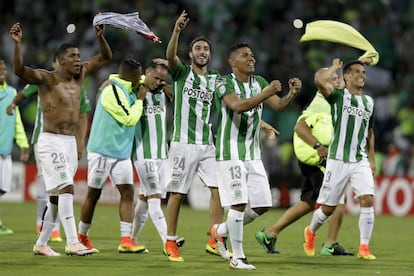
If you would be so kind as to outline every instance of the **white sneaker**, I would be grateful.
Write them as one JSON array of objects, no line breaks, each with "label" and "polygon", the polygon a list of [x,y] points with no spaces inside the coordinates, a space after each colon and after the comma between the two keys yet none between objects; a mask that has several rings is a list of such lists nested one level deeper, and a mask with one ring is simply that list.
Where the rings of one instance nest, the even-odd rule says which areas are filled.
[{"label": "white sneaker", "polygon": [[90,255],[94,253],[94,249],[90,249],[83,245],[83,244],[79,242],[68,246],[65,246],[65,251],[66,255],[76,255],[81,256]]},{"label": "white sneaker", "polygon": [[217,241],[216,242],[216,246],[217,250],[221,257],[225,260],[230,260],[231,256],[231,255],[228,249],[227,248],[226,243],[226,239],[227,238],[223,237],[223,242]]},{"label": "white sneaker", "polygon": [[33,253],[36,255],[50,256],[53,257],[60,256],[60,254],[54,251],[52,248],[47,245],[43,246],[38,246],[34,245],[33,248]]},{"label": "white sneaker", "polygon": [[251,264],[247,261],[247,258],[239,258],[237,259],[232,259],[230,262],[229,267],[232,269],[252,270],[254,270],[257,268]]},{"label": "white sneaker", "polygon": [[211,227],[209,231],[210,235],[214,240],[216,243],[216,248],[217,252],[222,258],[226,260],[230,260],[231,256],[229,251],[228,250],[226,245],[227,237],[220,236],[217,231],[216,224]]}]

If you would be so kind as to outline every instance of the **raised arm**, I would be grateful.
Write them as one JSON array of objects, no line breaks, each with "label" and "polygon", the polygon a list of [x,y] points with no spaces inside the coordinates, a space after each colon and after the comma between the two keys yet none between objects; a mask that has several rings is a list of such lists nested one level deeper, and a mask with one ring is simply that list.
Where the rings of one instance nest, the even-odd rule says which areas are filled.
[{"label": "raised arm", "polygon": [[334,72],[335,72],[342,67],[343,63],[339,58],[335,58],[332,62],[332,65],[327,69],[316,72],[314,80],[317,87],[320,92],[326,97],[330,95],[333,91],[334,87],[330,82],[329,80]]},{"label": "raised arm", "polygon": [[104,66],[112,57],[112,52],[110,47],[104,36],[104,29],[105,31],[104,25],[99,25],[94,27],[95,32],[98,40],[99,48],[99,53],[95,56],[90,59],[90,60],[83,63],[83,66],[86,66],[87,69],[86,74],[90,75],[94,73]]},{"label": "raised arm", "polygon": [[300,79],[296,78],[293,78],[289,80],[289,90],[288,94],[287,94],[281,98],[280,97],[276,95],[269,98],[264,102],[271,107],[273,109],[279,112],[281,112],[285,110],[293,101],[301,90],[302,86],[302,83]]},{"label": "raised arm", "polygon": [[31,68],[24,65],[23,60],[23,56],[21,52],[20,45],[22,38],[22,31],[20,23],[15,23],[11,28],[9,33],[14,43],[13,60],[13,65],[14,73],[24,81],[24,82],[36,84],[40,83],[43,79],[43,75],[40,70],[35,70]]},{"label": "raised arm", "polygon": [[168,61],[168,67],[172,70],[178,66],[181,62],[178,56],[177,57],[178,42],[180,33],[187,25],[189,21],[189,19],[187,16],[187,12],[184,10],[176,21],[175,24],[170,40],[168,44],[166,52],[166,56]]}]

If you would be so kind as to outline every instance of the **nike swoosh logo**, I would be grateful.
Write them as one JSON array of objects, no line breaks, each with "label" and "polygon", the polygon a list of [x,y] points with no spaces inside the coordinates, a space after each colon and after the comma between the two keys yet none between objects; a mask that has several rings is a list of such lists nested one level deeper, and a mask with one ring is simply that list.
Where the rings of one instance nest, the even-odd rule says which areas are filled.
[{"label": "nike swoosh logo", "polygon": [[330,253],[334,253],[334,248],[324,248]]},{"label": "nike swoosh logo", "polygon": [[264,240],[265,244],[269,245],[271,243],[270,239],[269,241],[266,235],[264,235]]}]

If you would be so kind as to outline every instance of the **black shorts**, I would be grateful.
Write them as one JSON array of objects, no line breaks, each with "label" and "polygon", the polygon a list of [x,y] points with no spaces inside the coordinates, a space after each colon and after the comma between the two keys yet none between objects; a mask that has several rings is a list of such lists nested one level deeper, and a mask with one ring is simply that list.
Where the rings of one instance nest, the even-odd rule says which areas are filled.
[{"label": "black shorts", "polygon": [[304,179],[301,186],[301,201],[312,201],[316,202],[323,180],[324,174],[318,166],[314,166],[308,165],[302,162],[298,161]]}]

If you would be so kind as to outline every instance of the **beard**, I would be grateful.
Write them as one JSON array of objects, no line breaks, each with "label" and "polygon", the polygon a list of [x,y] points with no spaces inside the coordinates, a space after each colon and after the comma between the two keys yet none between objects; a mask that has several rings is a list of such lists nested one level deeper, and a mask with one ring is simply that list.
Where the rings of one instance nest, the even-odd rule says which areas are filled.
[{"label": "beard", "polygon": [[203,63],[198,62],[196,58],[192,58],[192,60],[191,60],[193,65],[199,68],[202,68],[208,65],[209,61],[209,59],[205,59],[205,62]]}]

